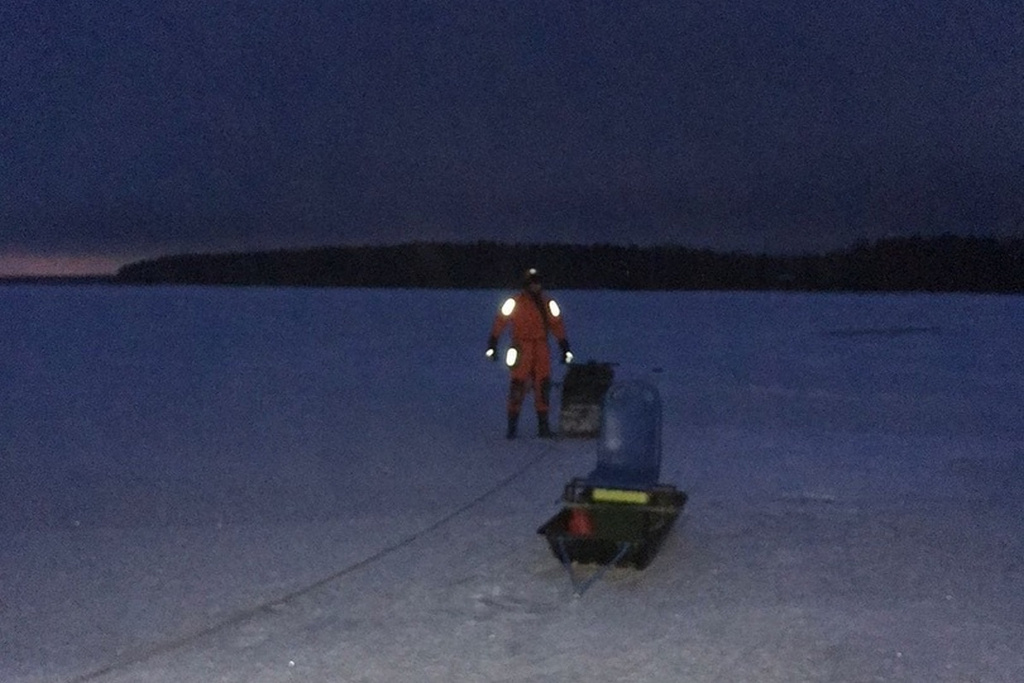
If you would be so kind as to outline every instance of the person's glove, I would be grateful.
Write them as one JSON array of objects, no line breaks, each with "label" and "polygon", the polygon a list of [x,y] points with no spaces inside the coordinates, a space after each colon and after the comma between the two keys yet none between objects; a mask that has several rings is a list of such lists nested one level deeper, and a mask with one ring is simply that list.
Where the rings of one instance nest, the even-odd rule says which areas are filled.
[{"label": "person's glove", "polygon": [[497,347],[497,339],[493,337],[488,338],[488,346],[485,353],[486,357],[495,362],[498,360]]},{"label": "person's glove", "polygon": [[572,352],[571,352],[568,340],[562,340],[559,342],[559,346],[561,353],[561,360],[562,364],[568,364],[572,362],[573,356]]}]

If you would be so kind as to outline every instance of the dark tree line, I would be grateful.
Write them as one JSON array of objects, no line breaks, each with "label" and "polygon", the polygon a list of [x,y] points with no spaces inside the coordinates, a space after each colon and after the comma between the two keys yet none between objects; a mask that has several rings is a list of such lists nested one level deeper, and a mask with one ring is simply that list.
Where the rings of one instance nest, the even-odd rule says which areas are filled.
[{"label": "dark tree line", "polygon": [[472,243],[415,243],[387,246],[361,246],[202,255],[192,254],[165,257],[128,264],[119,271],[115,280],[122,283],[342,287],[437,288],[505,288],[516,285],[523,270],[531,265],[543,271],[548,288],[648,290],[779,290],[830,291],[1024,292],[1024,241],[947,235],[934,238],[901,238],[859,243],[848,249],[819,255],[777,256],[725,253],[674,246],[653,246]]}]

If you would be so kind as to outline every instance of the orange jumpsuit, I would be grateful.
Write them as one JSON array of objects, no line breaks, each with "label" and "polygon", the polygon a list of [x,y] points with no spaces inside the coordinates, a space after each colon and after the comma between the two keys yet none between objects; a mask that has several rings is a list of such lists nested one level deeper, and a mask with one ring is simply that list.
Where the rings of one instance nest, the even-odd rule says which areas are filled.
[{"label": "orange jumpsuit", "polygon": [[554,301],[541,292],[534,293],[526,289],[505,301],[492,326],[490,340],[492,348],[507,326],[511,326],[511,346],[518,351],[517,361],[510,368],[511,381],[507,407],[510,417],[518,415],[527,390],[532,384],[535,405],[537,412],[546,416],[549,407],[551,364],[548,342],[548,333],[552,333],[564,351],[568,350],[568,343],[561,311]]}]

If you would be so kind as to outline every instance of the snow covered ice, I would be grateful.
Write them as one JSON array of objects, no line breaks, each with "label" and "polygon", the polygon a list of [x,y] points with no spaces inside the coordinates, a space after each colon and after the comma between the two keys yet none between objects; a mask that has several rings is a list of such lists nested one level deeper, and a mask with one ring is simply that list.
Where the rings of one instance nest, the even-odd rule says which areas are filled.
[{"label": "snow covered ice", "polygon": [[[1024,681],[1024,370],[1020,347],[1024,299],[1010,296],[557,292],[578,360],[617,361],[616,377],[656,383],[664,406],[662,479],[688,492],[691,499],[658,557],[646,571],[616,570],[576,601],[567,576],[535,529],[556,510],[564,482],[593,467],[594,441],[503,439],[506,375],[483,357],[487,328],[505,292],[281,289],[57,287],[14,285],[0,288],[0,535],[0,679],[6,683],[565,681]],[[526,413],[520,433],[533,434],[533,415]]]}]

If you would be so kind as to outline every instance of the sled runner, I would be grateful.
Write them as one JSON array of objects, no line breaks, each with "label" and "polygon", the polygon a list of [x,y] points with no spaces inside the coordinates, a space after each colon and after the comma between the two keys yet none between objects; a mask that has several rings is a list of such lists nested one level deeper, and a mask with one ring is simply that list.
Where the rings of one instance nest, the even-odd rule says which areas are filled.
[{"label": "sled runner", "polygon": [[[565,487],[562,498],[563,509],[538,529],[538,534],[545,536],[552,552],[566,567],[577,595],[581,595],[612,566],[646,568],[658,551],[688,497],[671,485],[658,483],[661,460],[661,415],[660,400],[655,387],[639,382],[612,384],[605,397],[601,423],[596,466],[589,475],[572,479]],[[584,581],[573,570],[573,564],[598,564],[597,569]]]},{"label": "sled runner", "polygon": [[570,365],[562,384],[562,395],[559,416],[559,432],[560,436],[591,438],[599,435],[602,401],[613,380],[612,364],[589,361],[587,363]]}]

